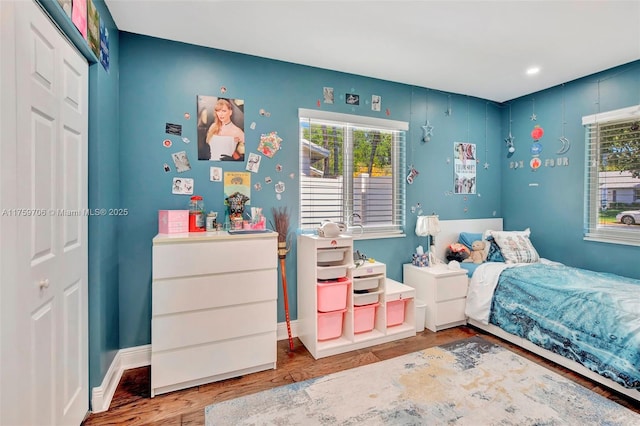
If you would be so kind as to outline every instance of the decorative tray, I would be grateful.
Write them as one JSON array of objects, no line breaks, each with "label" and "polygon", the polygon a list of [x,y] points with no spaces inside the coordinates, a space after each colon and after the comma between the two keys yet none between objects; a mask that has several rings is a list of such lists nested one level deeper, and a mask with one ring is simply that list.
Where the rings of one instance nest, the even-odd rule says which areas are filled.
[{"label": "decorative tray", "polygon": [[274,232],[270,229],[243,229],[241,230],[228,230],[227,232],[232,235],[237,234],[250,234],[265,233]]}]

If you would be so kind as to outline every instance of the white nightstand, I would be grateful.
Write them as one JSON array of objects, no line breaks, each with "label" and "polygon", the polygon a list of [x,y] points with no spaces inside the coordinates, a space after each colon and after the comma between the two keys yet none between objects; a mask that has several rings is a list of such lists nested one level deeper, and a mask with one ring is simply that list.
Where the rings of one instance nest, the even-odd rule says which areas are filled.
[{"label": "white nightstand", "polygon": [[465,269],[453,270],[443,267],[417,267],[411,264],[403,264],[403,283],[416,289],[416,300],[420,300],[426,303],[425,327],[432,331],[438,331],[443,329],[466,324],[465,307],[468,284],[468,278]]}]

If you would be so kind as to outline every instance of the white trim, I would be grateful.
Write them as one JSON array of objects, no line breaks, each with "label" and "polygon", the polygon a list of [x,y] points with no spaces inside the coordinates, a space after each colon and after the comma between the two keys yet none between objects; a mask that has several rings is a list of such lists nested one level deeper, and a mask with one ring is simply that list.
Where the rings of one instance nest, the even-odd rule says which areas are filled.
[{"label": "white trim", "polygon": [[[278,341],[283,340],[288,340],[288,334],[287,327],[285,322],[281,323],[278,323],[277,328],[277,339]],[[299,321],[295,320],[291,322],[291,327],[292,337],[297,337],[298,335],[298,322]]]},{"label": "white trim", "polygon": [[406,131],[410,128],[408,122],[388,119],[347,114],[309,109],[299,108],[298,115],[299,117],[340,122],[344,124],[344,123],[382,128],[393,130],[401,130]]},{"label": "white trim", "polygon": [[151,355],[151,345],[142,345],[144,346],[133,347],[119,350],[113,360],[100,386],[92,389],[91,408],[93,413],[103,412],[108,410],[112,399],[122,376],[125,370],[150,365]]},{"label": "white trim", "polygon": [[[91,412],[96,413],[107,411],[123,374],[126,370],[151,365],[151,344],[122,349],[117,352],[100,386],[92,389],[91,406]],[[288,340],[288,333],[286,323],[282,322],[277,324],[277,340]],[[298,320],[293,320],[291,324],[292,337],[298,337]]]},{"label": "white trim", "polygon": [[608,111],[587,116],[583,116],[582,121],[582,126],[597,123],[603,123],[636,117],[640,117],[640,104],[635,106],[629,107],[616,110]]}]

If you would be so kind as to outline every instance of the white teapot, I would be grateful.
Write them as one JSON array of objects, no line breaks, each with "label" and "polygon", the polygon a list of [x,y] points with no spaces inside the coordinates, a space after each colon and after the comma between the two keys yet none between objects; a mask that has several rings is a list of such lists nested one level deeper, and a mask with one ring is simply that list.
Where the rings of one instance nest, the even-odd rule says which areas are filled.
[{"label": "white teapot", "polygon": [[319,237],[331,238],[338,237],[341,233],[346,231],[347,229],[346,225],[342,223],[337,223],[329,221],[323,221],[321,225],[317,230]]}]

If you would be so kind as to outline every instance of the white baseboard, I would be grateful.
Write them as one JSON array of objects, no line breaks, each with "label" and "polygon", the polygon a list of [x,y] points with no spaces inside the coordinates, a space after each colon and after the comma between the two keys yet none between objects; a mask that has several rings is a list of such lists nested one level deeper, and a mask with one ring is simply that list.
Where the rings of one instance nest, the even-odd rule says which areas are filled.
[{"label": "white baseboard", "polygon": [[[151,359],[151,345],[143,345],[141,346],[128,348],[119,350],[113,360],[100,386],[92,389],[91,408],[93,413],[103,412],[108,410],[116,389],[125,370],[150,365]],[[277,340],[288,340],[288,333],[286,323],[278,323],[277,328]],[[291,327],[292,337],[297,337],[297,321],[291,321]]]},{"label": "white baseboard", "polygon": [[151,355],[151,345],[145,345],[136,347],[122,349],[117,352],[100,386],[92,389],[91,408],[93,413],[103,412],[108,410],[115,391],[125,370],[150,365]]},{"label": "white baseboard", "polygon": [[[278,323],[277,330],[277,340],[287,340],[288,338],[288,333],[287,329],[286,322],[282,322],[284,323]],[[297,337],[298,335],[297,331],[298,325],[298,324],[297,320],[295,320],[290,323],[291,327],[292,337]]]}]

